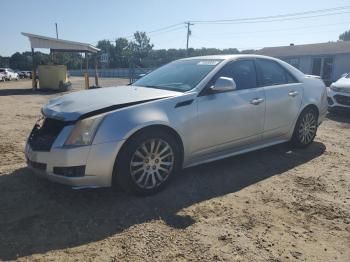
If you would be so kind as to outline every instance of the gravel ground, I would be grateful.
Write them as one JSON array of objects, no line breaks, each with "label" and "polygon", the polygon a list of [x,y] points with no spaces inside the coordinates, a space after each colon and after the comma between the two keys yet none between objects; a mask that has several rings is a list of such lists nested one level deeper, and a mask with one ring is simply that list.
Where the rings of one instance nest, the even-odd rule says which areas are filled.
[{"label": "gravel ground", "polygon": [[[73,261],[350,261],[350,115],[330,115],[319,129],[317,139],[309,148],[302,150],[291,149],[285,144],[184,170],[173,181],[166,190],[154,196],[145,198],[129,196],[112,189],[74,190],[36,177],[26,168],[23,150],[26,138],[39,114],[41,106],[50,98],[60,95],[46,92],[34,92],[29,89],[31,81],[20,81],[0,84],[0,234],[0,260]],[[102,86],[118,85],[128,81],[120,79],[100,79]],[[81,89],[83,85],[82,78],[72,78],[73,91]]]}]

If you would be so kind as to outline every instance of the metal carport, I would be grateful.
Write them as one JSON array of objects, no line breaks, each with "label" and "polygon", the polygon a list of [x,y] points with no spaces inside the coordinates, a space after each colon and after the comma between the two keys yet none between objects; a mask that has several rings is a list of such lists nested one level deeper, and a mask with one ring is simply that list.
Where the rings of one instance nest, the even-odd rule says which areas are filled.
[{"label": "metal carport", "polygon": [[[85,88],[89,88],[88,67],[88,62],[87,53],[96,53],[101,50],[87,43],[84,43],[66,40],[43,36],[22,32],[22,35],[28,37],[31,45],[33,65],[32,84],[33,89],[37,89],[36,76],[36,67],[34,59],[34,49],[39,48],[50,49],[50,52],[74,52],[85,53],[86,66],[85,77]],[[95,63],[95,85],[98,86],[97,66]]]}]

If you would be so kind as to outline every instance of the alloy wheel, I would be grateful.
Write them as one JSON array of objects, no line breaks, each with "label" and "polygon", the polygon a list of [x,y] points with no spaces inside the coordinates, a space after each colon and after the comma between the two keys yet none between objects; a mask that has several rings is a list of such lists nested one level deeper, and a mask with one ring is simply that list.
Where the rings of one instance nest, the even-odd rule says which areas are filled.
[{"label": "alloy wheel", "polygon": [[173,150],[169,144],[165,141],[159,138],[148,140],[140,145],[133,154],[131,158],[130,165],[130,173],[132,178],[135,182],[140,188],[151,189],[155,188],[161,185],[169,176],[174,166],[174,154]]},{"label": "alloy wheel", "polygon": [[316,133],[317,127],[316,119],[313,113],[309,112],[310,113],[305,114],[301,121],[298,132],[300,141],[302,144],[306,144],[310,143],[313,139]]}]

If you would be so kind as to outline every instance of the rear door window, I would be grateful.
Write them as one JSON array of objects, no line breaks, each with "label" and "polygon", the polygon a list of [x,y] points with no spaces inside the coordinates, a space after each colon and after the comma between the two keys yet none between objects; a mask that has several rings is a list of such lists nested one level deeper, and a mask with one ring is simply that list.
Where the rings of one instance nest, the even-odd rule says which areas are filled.
[{"label": "rear door window", "polygon": [[258,59],[257,62],[259,67],[260,73],[260,81],[262,86],[281,85],[283,84],[294,83],[298,82],[289,72],[280,65],[277,62],[263,59]]}]

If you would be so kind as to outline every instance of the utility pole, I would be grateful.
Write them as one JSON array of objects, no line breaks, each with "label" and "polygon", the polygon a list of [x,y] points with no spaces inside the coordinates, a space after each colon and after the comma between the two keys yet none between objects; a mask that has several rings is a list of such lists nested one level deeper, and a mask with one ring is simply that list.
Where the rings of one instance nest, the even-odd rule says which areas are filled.
[{"label": "utility pole", "polygon": [[184,23],[187,25],[187,36],[186,51],[186,56],[188,56],[188,49],[189,41],[189,37],[191,33],[190,26],[193,25],[195,25],[189,22]]},{"label": "utility pole", "polygon": [[58,40],[58,27],[57,23],[55,23],[56,33],[56,37]]}]

